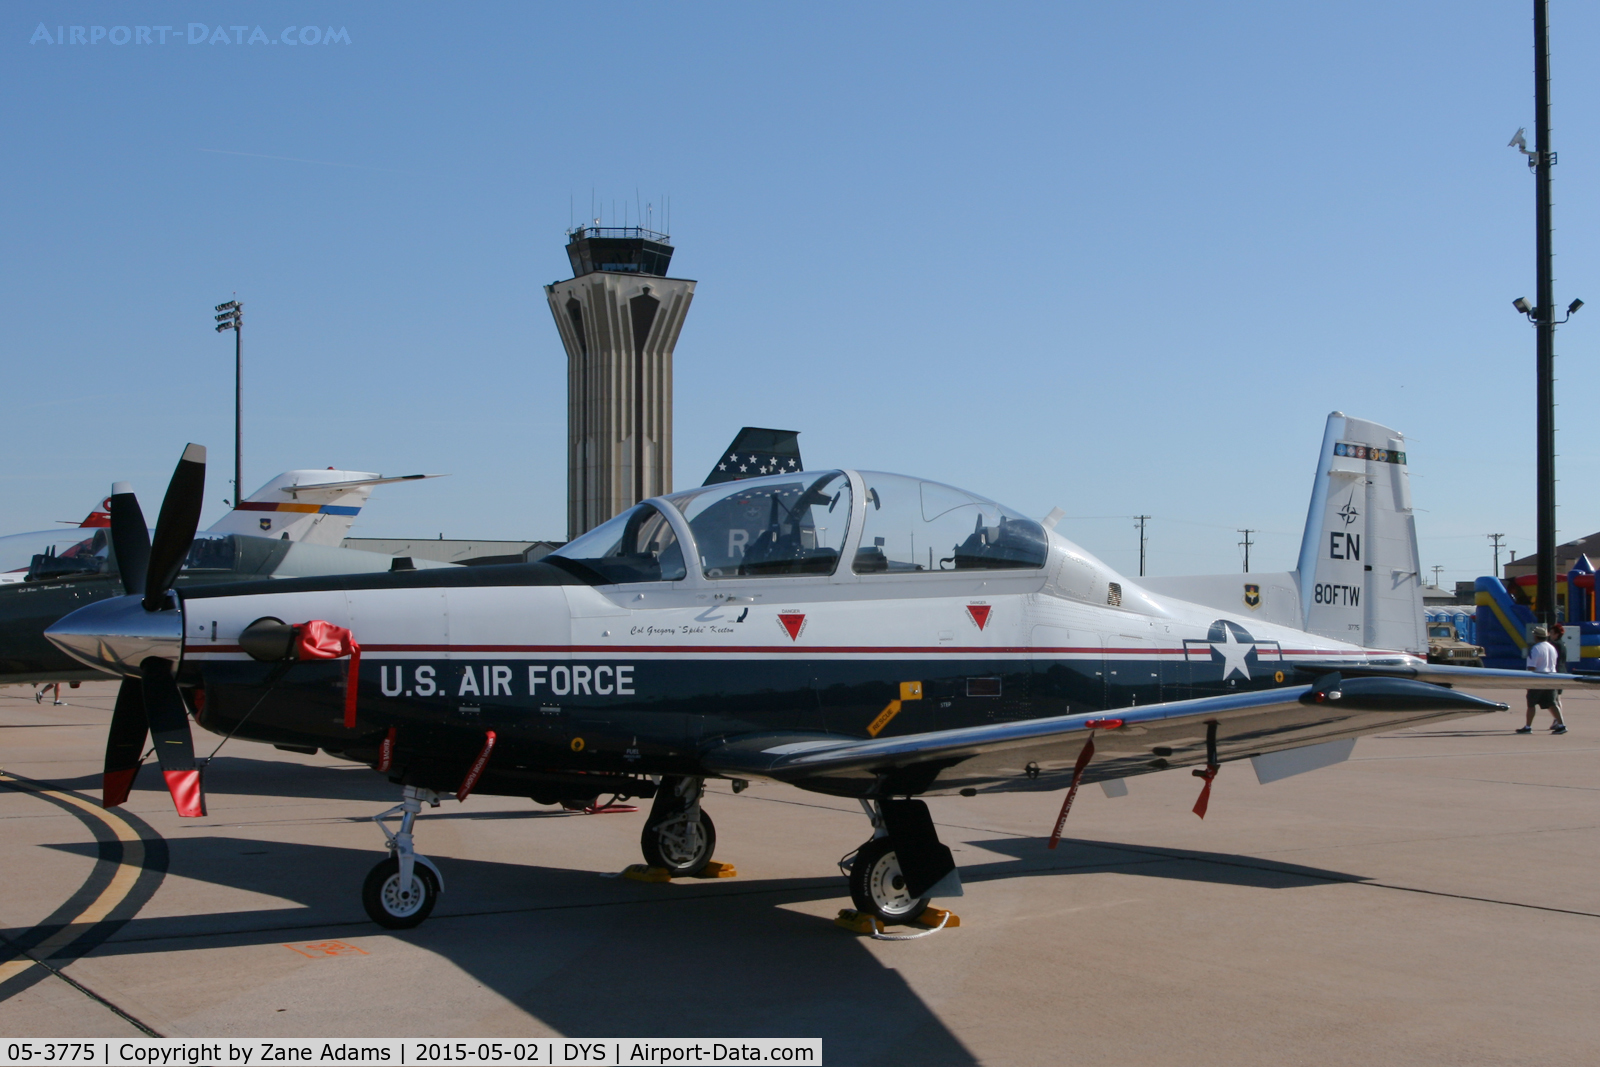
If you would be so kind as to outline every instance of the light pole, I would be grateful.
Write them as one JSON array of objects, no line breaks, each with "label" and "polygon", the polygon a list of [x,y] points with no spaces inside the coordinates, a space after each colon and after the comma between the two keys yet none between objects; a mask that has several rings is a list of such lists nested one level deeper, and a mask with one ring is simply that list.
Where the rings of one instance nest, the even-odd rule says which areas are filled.
[{"label": "light pole", "polygon": [[1547,625],[1556,620],[1555,588],[1556,536],[1554,452],[1553,345],[1555,326],[1567,320],[1584,302],[1575,299],[1568,307],[1566,319],[1554,320],[1550,170],[1557,162],[1557,153],[1552,149],[1550,135],[1547,0],[1534,0],[1535,150],[1528,150],[1520,128],[1509,143],[1528,157],[1528,165],[1536,177],[1536,306],[1531,306],[1519,296],[1512,304],[1536,326],[1536,430],[1537,522],[1536,549],[1538,556],[1536,599],[1539,619]]},{"label": "light pole", "polygon": [[241,499],[242,484],[242,303],[235,300],[215,306],[216,333],[231,329],[235,332],[236,346],[235,446],[234,483],[232,506],[237,509]]}]

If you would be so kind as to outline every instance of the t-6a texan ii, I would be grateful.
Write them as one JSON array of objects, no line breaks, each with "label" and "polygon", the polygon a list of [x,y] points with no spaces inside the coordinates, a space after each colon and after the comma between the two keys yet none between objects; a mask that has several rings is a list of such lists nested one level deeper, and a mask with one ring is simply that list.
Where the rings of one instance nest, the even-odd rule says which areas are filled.
[{"label": "t-6a texan ii", "polygon": [[131,493],[112,498],[112,531],[122,568],[128,595],[87,606],[50,628],[50,640],[91,665],[123,675],[105,761],[105,804],[125,799],[149,734],[181,815],[205,811],[188,720],[218,734],[326,752],[370,765],[400,789],[400,828],[363,888],[368,914],[389,927],[415,926],[431,911],[443,884],[438,867],[414,849],[414,821],[424,805],[475,792],[590,804],[600,794],[654,799],[641,842],[647,862],[677,875],[699,872],[711,861],[716,832],[701,800],[706,778],[763,778],[861,802],[872,829],[848,868],[857,909],[887,921],[914,919],[932,898],[960,894],[959,875],[920,798],[929,795],[1064,790],[1169,768],[1192,768],[1204,781],[1200,813],[1220,766],[1249,756],[1263,781],[1344,759],[1358,735],[1503,708],[1432,682],[1525,688],[1527,674],[1427,665],[1404,441],[1398,433],[1335,413],[1327,423],[1299,568],[1286,573],[1136,580],[1121,576],[1050,528],[981,496],[922,478],[859,470],[796,471],[702,486],[642,502],[537,563],[170,588],[198,516],[205,450],[191,444],[173,476],[151,544]]}]

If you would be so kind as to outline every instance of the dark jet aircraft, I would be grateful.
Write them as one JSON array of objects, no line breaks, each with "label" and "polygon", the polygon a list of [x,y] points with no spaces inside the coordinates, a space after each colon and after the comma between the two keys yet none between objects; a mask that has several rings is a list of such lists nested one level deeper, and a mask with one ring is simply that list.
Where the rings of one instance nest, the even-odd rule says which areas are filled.
[{"label": "dark jet aircraft", "polygon": [[[189,722],[216,733],[366,762],[400,789],[399,831],[384,827],[390,854],[368,874],[362,897],[372,919],[389,927],[414,927],[432,911],[444,878],[414,846],[414,821],[426,805],[476,792],[554,802],[653,797],[641,840],[647,863],[682,876],[710,863],[717,833],[701,802],[704,780],[765,778],[861,802],[872,830],[849,864],[849,890],[858,910],[891,922],[915,919],[933,898],[960,894],[959,877],[921,796],[1060,790],[1183,766],[1204,779],[1200,813],[1220,765],[1249,757],[1263,781],[1341,760],[1359,735],[1504,708],[1431,682],[1525,688],[1526,673],[1433,666],[1401,647],[1372,647],[1309,630],[1353,626],[1320,611],[1324,600],[1399,588],[1388,559],[1364,538],[1372,528],[1409,528],[1403,457],[1391,431],[1341,416],[1330,420],[1309,527],[1305,572],[1188,579],[1189,600],[1119,574],[1045,525],[981,496],[921,478],[861,470],[787,471],[673,493],[638,504],[536,563],[172,587],[198,516],[205,450],[191,444],[173,476],[151,544],[132,494],[113,495],[111,528],[127,594],[86,606],[51,627],[48,638],[92,668],[123,676],[107,745],[104,803],[126,798],[149,736],[181,815],[205,813]],[[1368,620],[1367,641],[1409,632],[1401,615],[1369,598],[1351,617]],[[1352,550],[1379,567],[1374,578],[1332,581]],[[1361,496],[1359,525],[1340,489],[1356,482],[1384,489]]]}]

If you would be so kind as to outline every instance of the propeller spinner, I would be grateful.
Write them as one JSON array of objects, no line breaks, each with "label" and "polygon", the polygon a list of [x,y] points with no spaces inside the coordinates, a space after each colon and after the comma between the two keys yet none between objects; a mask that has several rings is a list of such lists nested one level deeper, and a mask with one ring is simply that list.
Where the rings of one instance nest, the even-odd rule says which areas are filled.
[{"label": "propeller spinner", "polygon": [[65,652],[91,666],[123,677],[112,716],[103,779],[103,807],[112,808],[126,801],[140,765],[146,736],[152,736],[162,772],[180,816],[205,815],[200,772],[195,760],[186,706],[174,676],[182,656],[183,610],[172,588],[193,541],[202,507],[206,456],[205,446],[190,443],[180,458],[162,503],[153,540],[148,535],[140,505],[127,482],[114,484],[110,505],[111,538],[126,595],[90,604],[60,619],[44,635]]}]

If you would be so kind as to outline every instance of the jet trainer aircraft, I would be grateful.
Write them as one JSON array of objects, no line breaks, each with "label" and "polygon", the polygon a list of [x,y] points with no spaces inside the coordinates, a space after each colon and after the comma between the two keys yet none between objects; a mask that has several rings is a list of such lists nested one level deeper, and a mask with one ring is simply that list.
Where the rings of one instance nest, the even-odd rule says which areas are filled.
[{"label": "jet trainer aircraft", "polygon": [[1067,789],[1182,766],[1204,779],[1199,814],[1222,764],[1250,757],[1263,781],[1339,761],[1359,735],[1505,707],[1430,682],[1525,689],[1526,673],[1429,666],[1410,643],[1421,617],[1403,439],[1389,429],[1334,414],[1324,440],[1300,570],[1277,576],[1237,575],[1177,580],[1188,599],[1118,574],[1051,528],[981,496],[925,479],[850,469],[788,472],[698,487],[642,502],[536,563],[415,572],[317,577],[171,589],[197,519],[205,449],[189,445],[172,479],[151,544],[132,493],[113,495],[111,530],[123,568],[127,595],[84,607],[50,628],[48,638],[89,665],[122,675],[106,753],[104,804],[127,798],[148,733],[180,815],[205,813],[189,720],[215,733],[326,752],[368,764],[400,787],[399,831],[383,826],[390,852],[366,877],[362,902],[377,923],[414,927],[432,911],[444,882],[437,866],[415,850],[413,824],[425,805],[478,792],[553,802],[602,796],[654,798],[641,838],[646,861],[677,875],[705,869],[717,838],[701,799],[706,778],[764,778],[860,801],[873,829],[849,865],[849,891],[858,910],[891,922],[915,919],[933,898],[960,894],[959,877],[921,796]]}]

